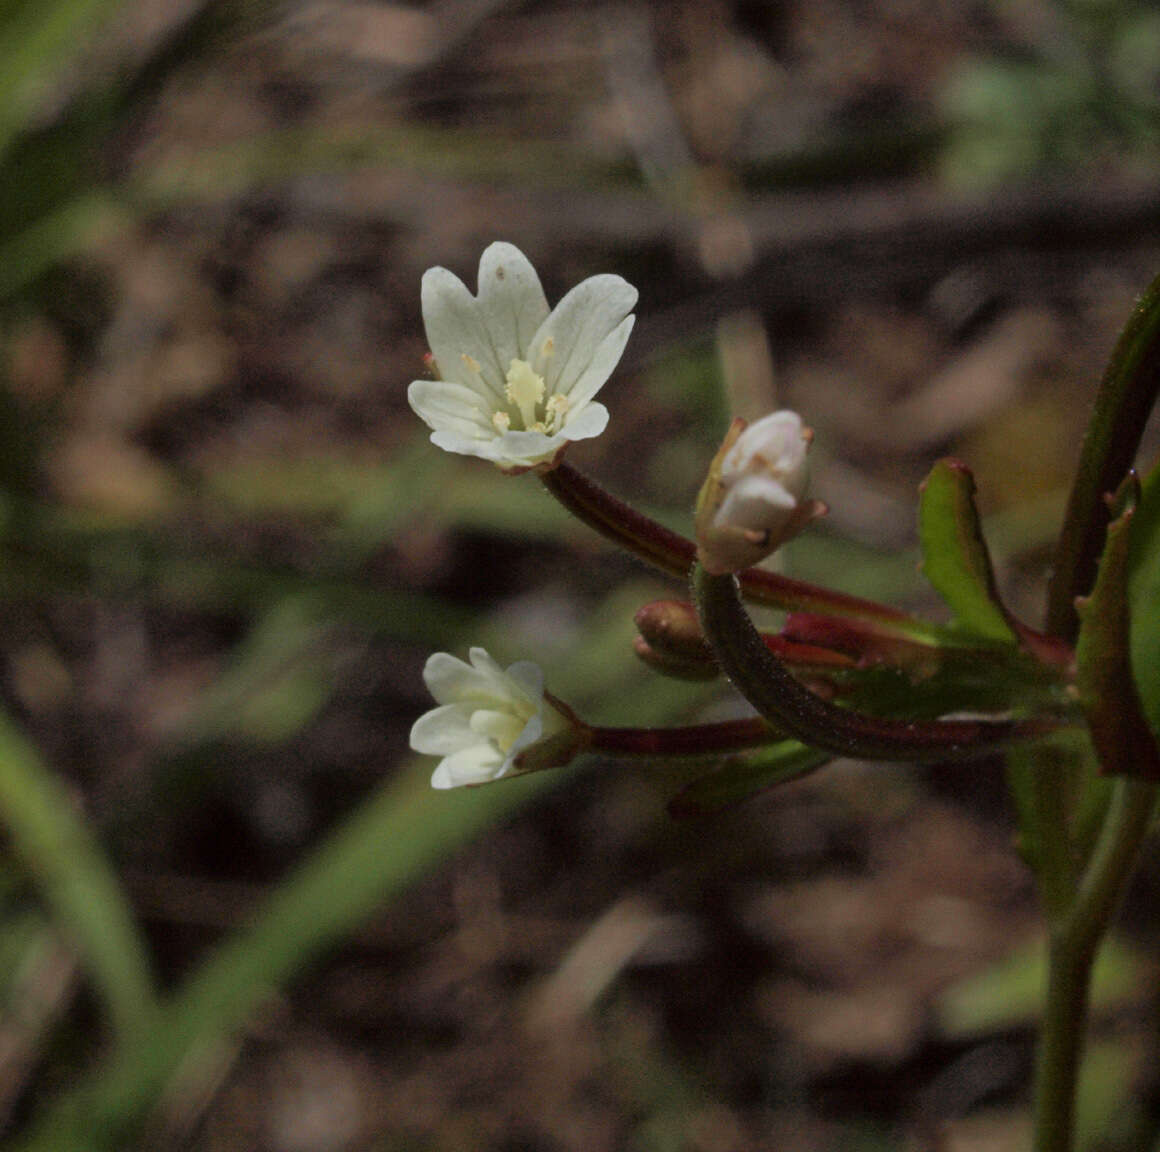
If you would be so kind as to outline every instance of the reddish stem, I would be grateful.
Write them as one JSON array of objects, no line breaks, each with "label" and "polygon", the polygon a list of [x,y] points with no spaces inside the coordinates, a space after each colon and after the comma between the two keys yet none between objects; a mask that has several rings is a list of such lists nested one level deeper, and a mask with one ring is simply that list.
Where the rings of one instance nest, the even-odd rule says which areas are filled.
[{"label": "reddish stem", "polygon": [[[696,556],[695,543],[624,503],[564,461],[540,476],[544,486],[563,506],[601,534],[677,578],[685,580]],[[930,636],[931,626],[898,608],[819,587],[762,569],[750,568],[738,574],[742,594],[749,600],[784,610],[857,617],[876,621],[905,635]]]},{"label": "reddish stem", "polygon": [[710,724],[668,728],[594,727],[590,729],[591,739],[588,750],[620,755],[679,757],[732,752],[760,746],[783,737],[759,716]]}]

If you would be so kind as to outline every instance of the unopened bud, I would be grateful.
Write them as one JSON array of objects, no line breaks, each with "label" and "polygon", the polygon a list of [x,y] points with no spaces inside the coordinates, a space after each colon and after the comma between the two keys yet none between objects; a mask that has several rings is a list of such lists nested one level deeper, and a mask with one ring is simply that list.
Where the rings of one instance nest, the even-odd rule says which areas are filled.
[{"label": "unopened bud", "polygon": [[784,410],[770,414],[750,425],[740,418],[734,421],[712,464],[698,498],[696,517],[697,556],[708,573],[719,574],[735,572],[758,563],[827,509],[823,503],[804,499],[808,476],[807,451],[813,435],[795,412]]},{"label": "unopened bud", "polygon": [[672,600],[658,600],[646,604],[637,611],[633,619],[640,634],[634,640],[634,650],[638,657],[663,674],[678,679],[703,680],[713,679],[720,673],[711,650],[704,637],[693,605],[687,602]]}]

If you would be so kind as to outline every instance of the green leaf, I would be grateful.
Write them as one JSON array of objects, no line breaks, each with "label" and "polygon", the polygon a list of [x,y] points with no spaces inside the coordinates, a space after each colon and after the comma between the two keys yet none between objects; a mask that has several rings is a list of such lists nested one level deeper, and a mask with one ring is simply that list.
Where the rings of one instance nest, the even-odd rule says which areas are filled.
[{"label": "green leaf", "polygon": [[1139,502],[1132,517],[1127,562],[1127,588],[1130,668],[1145,720],[1153,735],[1160,738],[1160,463],[1144,481]]},{"label": "green leaf", "polygon": [[975,484],[970,471],[958,460],[946,459],[938,462],[920,488],[919,529],[923,573],[953,612],[956,624],[960,629],[980,638],[1010,644],[1017,643],[1016,633],[1008,613],[999,600],[990,559],[974,502]]},{"label": "green leaf", "polygon": [[[1106,542],[1092,595],[1079,604],[1081,626],[1076,649],[1076,684],[1103,774],[1139,776],[1160,781],[1160,753],[1141,713],[1140,698],[1134,685],[1129,648],[1130,639],[1128,571],[1135,508],[1128,508],[1108,528]],[[1154,612],[1144,612],[1138,630],[1143,632],[1150,626],[1155,631]]]},{"label": "green leaf", "polygon": [[669,802],[669,812],[675,816],[697,816],[710,814],[727,806],[749,798],[762,791],[798,778],[822,766],[832,758],[829,753],[808,747],[794,740],[786,740],[748,756],[731,758],[718,769],[693,781]]}]

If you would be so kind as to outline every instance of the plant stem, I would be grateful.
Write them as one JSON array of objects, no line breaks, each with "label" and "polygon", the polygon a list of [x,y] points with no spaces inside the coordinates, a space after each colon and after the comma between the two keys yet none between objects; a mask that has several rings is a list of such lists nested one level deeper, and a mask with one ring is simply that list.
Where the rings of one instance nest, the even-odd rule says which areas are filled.
[{"label": "plant stem", "polygon": [[958,720],[912,721],[870,715],[834,705],[815,694],[795,678],[786,665],[771,652],[750,620],[741,601],[738,580],[733,575],[711,575],[698,563],[692,568],[692,587],[704,632],[722,669],[734,685],[772,726],[808,745],[838,754],[865,759],[928,761],[974,758],[1017,740],[1043,735],[1059,726],[1057,720],[1037,716],[1023,720]]},{"label": "plant stem", "polygon": [[1094,952],[1086,955],[1052,937],[1049,947],[1047,991],[1036,1069],[1034,1121],[1034,1152],[1073,1152],[1078,1075],[1086,1026]]},{"label": "plant stem", "polygon": [[590,728],[591,741],[586,750],[616,755],[673,757],[707,755],[745,750],[783,739],[781,734],[759,716],[711,724],[664,728]]},{"label": "plant stem", "polygon": [[[594,481],[564,462],[540,476],[545,487],[567,510],[608,539],[677,578],[685,580],[696,555],[696,544],[611,495]],[[895,634],[926,640],[935,634],[934,626],[891,606],[822,588],[759,568],[749,568],[738,574],[743,594],[749,600],[783,610],[852,617],[875,621]]]},{"label": "plant stem", "polygon": [[[1130,874],[1155,806],[1157,785],[1129,779],[1118,780],[1073,900],[1061,911],[1059,895],[1071,870],[1070,853],[1080,840],[1066,811],[1061,826],[1054,758],[1034,753],[1021,765],[1013,765],[1013,782],[1027,781],[1019,822],[1041,850],[1036,864],[1051,931],[1047,998],[1038,1059],[1035,1095],[1035,1152],[1071,1152],[1074,1142],[1075,1103],[1094,956]],[[1099,387],[1056,552],[1049,586],[1046,634],[1071,644],[1080,630],[1075,601],[1093,587],[1110,515],[1102,497],[1117,490],[1134,461],[1146,420],[1160,392],[1160,280],[1158,276],[1146,290],[1119,338]]]},{"label": "plant stem", "polygon": [[1047,742],[1034,746],[1015,746],[1007,751],[1008,783],[1017,811],[1024,856],[1034,871],[1047,918],[1052,923],[1064,916],[1072,905],[1076,889],[1077,867],[1073,855],[1068,820],[1071,781],[1068,776],[1066,753]]},{"label": "plant stem", "polygon": [[1088,1013],[1092,967],[1099,946],[1130,877],[1142,841],[1148,831],[1160,788],[1153,784],[1131,780],[1119,780],[1100,835],[1068,913],[1051,926],[1047,996],[1037,1066],[1035,1100],[1035,1152],[1072,1152],[1075,1136],[1075,1102]]},{"label": "plant stem", "polygon": [[1071,643],[1079,630],[1074,599],[1090,591],[1110,514],[1102,497],[1116,490],[1132,465],[1149,414],[1160,392],[1160,276],[1148,286],[1119,338],[1097,393],[1055,556],[1048,594],[1047,633]]}]

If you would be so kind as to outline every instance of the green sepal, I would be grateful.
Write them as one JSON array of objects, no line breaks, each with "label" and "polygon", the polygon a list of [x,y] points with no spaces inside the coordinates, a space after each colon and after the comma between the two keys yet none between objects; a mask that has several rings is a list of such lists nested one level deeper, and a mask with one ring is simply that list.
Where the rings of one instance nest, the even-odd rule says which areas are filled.
[{"label": "green sepal", "polygon": [[1160,464],[1156,464],[1143,483],[1140,496],[1132,517],[1127,564],[1128,649],[1131,673],[1144,719],[1153,736],[1160,738]]},{"label": "green sepal", "polygon": [[[1129,569],[1137,508],[1129,507],[1109,525],[1092,595],[1076,602],[1081,621],[1076,650],[1076,685],[1088,722],[1102,775],[1139,777],[1160,781],[1160,754],[1142,711],[1132,667],[1130,615],[1137,619],[1135,631],[1151,631],[1156,640],[1160,640],[1155,613],[1129,613]],[[1156,679],[1157,668],[1151,668],[1151,678]]]},{"label": "green sepal", "polygon": [[705,816],[750,798],[763,791],[799,778],[821,767],[832,758],[830,753],[803,745],[795,740],[784,740],[748,755],[731,757],[715,770],[694,780],[669,801],[668,810],[675,817]]},{"label": "green sepal", "polygon": [[989,553],[982,534],[980,521],[974,501],[975,485],[970,469],[956,459],[945,459],[938,462],[920,487],[919,528],[923,573],[952,611],[956,628],[977,637],[1007,644],[1018,644],[1018,638],[1013,622],[999,599]]}]

